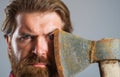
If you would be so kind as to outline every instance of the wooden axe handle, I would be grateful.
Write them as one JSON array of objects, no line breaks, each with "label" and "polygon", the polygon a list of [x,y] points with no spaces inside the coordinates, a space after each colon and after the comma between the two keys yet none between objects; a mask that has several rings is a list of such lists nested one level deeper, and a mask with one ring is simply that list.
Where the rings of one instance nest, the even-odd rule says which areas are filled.
[{"label": "wooden axe handle", "polygon": [[108,61],[103,61],[99,62],[100,71],[101,75],[101,77],[120,77],[120,70],[119,65],[117,60],[112,60]]}]

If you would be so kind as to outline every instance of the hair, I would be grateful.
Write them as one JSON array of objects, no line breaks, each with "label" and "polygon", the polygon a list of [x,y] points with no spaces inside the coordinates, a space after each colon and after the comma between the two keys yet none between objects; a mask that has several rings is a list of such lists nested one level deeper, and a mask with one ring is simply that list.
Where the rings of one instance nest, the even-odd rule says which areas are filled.
[{"label": "hair", "polygon": [[73,29],[72,26],[70,18],[70,14],[69,10],[65,4],[60,0],[12,0],[12,2],[5,8],[6,18],[3,23],[2,30],[6,35],[10,35],[14,33],[15,30],[17,25],[16,26],[16,22],[15,18],[18,13],[25,12],[42,12],[40,13],[49,12],[55,12],[59,15],[61,19],[64,24],[63,30],[67,32],[72,32]]}]

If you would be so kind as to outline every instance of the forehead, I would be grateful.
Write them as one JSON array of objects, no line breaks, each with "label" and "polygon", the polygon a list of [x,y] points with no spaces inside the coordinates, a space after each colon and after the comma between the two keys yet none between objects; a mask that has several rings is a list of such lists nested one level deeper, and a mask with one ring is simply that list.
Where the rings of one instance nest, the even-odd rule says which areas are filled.
[{"label": "forehead", "polygon": [[63,23],[59,15],[56,14],[58,13],[52,12],[41,13],[39,12],[36,12],[32,13],[20,13],[16,16],[17,26],[17,27],[21,29],[18,31],[22,32],[26,32],[37,33],[45,33],[46,34],[52,31],[57,28],[57,29],[61,29],[63,25]]}]

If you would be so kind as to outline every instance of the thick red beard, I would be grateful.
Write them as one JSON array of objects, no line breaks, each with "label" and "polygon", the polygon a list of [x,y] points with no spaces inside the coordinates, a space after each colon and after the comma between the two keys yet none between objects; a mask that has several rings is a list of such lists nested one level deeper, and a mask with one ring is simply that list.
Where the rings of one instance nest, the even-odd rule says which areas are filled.
[{"label": "thick red beard", "polygon": [[39,68],[29,65],[28,66],[24,66],[24,67],[19,69],[18,71],[17,69],[16,76],[17,77],[49,77],[48,69],[46,68]]},{"label": "thick red beard", "polygon": [[[58,75],[56,67],[54,58],[49,58],[51,59],[47,60],[43,57],[37,57],[37,55],[35,54],[30,54],[29,56],[19,62],[15,68],[13,69],[15,77],[58,77]],[[46,64],[46,68],[35,67],[34,64],[38,63],[42,63],[41,62]]]}]

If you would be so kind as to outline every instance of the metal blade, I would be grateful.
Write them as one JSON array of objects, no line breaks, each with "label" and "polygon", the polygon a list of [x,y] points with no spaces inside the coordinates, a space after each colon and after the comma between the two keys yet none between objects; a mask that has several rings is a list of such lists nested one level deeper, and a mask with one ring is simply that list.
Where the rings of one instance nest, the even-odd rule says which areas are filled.
[{"label": "metal blade", "polygon": [[76,74],[82,71],[89,66],[90,62],[91,48],[92,41],[88,40],[82,38],[66,32],[62,31],[60,31],[56,30],[54,34],[54,48],[56,63],[58,70],[58,74],[59,72],[60,77],[74,77],[75,75]]}]

